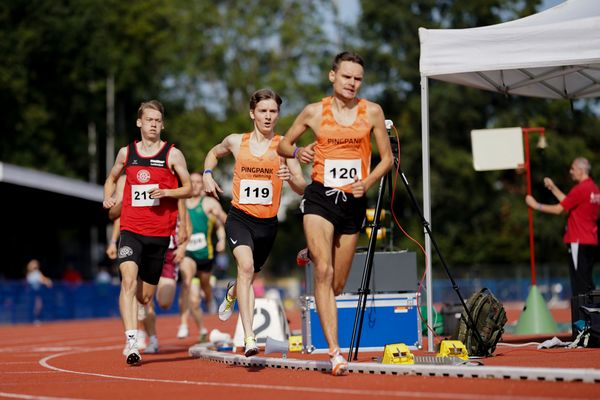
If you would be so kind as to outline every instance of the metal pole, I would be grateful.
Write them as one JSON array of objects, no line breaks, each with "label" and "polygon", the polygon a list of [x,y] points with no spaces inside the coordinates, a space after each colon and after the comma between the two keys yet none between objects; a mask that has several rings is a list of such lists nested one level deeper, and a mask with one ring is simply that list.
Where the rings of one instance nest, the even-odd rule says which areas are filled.
[{"label": "metal pole", "polygon": [[[428,78],[422,75],[421,80],[421,99],[422,121],[422,158],[423,180],[423,211],[425,220],[431,222],[430,180],[429,147],[429,121],[428,98]],[[428,234],[424,231],[426,258],[425,262],[426,278],[427,321],[431,324],[433,319],[432,306],[432,288],[431,265],[431,240]],[[434,352],[433,336],[433,332],[428,329],[428,352]]]},{"label": "metal pole", "polygon": [[[544,134],[544,128],[522,128],[525,150],[525,161],[527,192],[528,196],[532,194],[531,181],[530,149],[529,140],[529,133],[535,133],[533,132]],[[535,256],[534,227],[533,222],[533,210],[528,206],[529,239],[530,255],[531,286],[536,285]]]}]

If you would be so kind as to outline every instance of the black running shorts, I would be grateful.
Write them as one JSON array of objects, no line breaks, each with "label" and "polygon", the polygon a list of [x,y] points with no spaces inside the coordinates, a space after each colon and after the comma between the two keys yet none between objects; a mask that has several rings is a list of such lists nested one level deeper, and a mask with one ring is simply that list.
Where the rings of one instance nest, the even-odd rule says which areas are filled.
[{"label": "black running shorts", "polygon": [[142,281],[146,282],[152,285],[157,285],[159,281],[162,271],[170,241],[170,237],[144,236],[128,231],[121,231],[119,243],[118,259],[120,264],[124,262],[131,261],[136,263],[138,267],[138,275]]},{"label": "black running shorts", "polygon": [[194,253],[190,252],[186,252],[184,256],[191,259],[195,262],[197,270],[197,273],[202,272],[211,272],[214,265],[214,259],[202,259],[195,256],[194,257]]},{"label": "black running shorts", "polygon": [[254,271],[259,272],[267,259],[273,246],[277,231],[278,222],[277,217],[267,218],[257,218],[249,215],[234,207],[230,208],[225,225],[227,241],[229,246],[232,251],[238,246],[243,245],[249,246],[253,252]]},{"label": "black running shorts", "polygon": [[309,214],[319,215],[332,223],[336,234],[353,234],[358,232],[362,229],[366,211],[366,195],[356,199],[352,194],[342,192],[338,190],[323,186],[320,182],[314,181],[305,188],[303,199],[301,203],[301,210],[304,215]]}]

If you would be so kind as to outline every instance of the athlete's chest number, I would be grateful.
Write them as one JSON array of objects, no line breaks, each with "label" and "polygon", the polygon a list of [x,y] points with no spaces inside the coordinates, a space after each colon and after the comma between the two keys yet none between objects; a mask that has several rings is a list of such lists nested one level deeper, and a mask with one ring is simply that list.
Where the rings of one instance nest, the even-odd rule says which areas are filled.
[{"label": "athlete's chest number", "polygon": [[148,184],[144,185],[131,185],[132,203],[132,207],[152,206],[156,206],[160,205],[160,199],[154,199],[150,198],[149,192],[154,189],[160,186],[157,184]]},{"label": "athlete's chest number", "polygon": [[334,160],[326,158],[324,166],[324,186],[329,187],[338,187],[352,184],[357,177],[358,180],[362,179],[361,167],[361,163],[360,159],[343,160],[339,159]]},{"label": "athlete's chest number", "polygon": [[252,180],[244,179],[240,181],[240,187],[239,204],[257,204],[268,205],[272,204],[273,193],[271,180]]},{"label": "athlete's chest number", "polygon": [[202,232],[198,232],[200,233],[195,233],[191,235],[190,239],[187,245],[186,250],[191,251],[196,251],[201,250],[207,247],[207,242],[205,234]]}]

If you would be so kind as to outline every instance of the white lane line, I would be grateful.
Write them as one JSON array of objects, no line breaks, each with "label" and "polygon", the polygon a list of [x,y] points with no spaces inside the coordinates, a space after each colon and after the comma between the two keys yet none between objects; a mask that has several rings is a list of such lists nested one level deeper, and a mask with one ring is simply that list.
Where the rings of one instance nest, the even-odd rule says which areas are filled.
[{"label": "white lane line", "polygon": [[14,393],[0,392],[0,397],[12,398],[23,399],[47,400],[82,400],[78,398],[56,397],[42,396],[34,395],[30,395]]},{"label": "white lane line", "polygon": [[9,371],[7,372],[0,372],[0,375],[17,374],[47,374],[52,373],[50,374],[58,373],[58,371]]},{"label": "white lane line", "polygon": [[[325,393],[334,394],[369,396],[379,398],[384,397],[407,398],[418,398],[461,400],[480,400],[483,394],[458,393],[458,389],[453,393],[445,393],[392,390],[394,391],[380,390],[351,389],[319,387],[257,384],[231,383],[220,382],[198,381],[163,379],[132,377],[69,370],[53,366],[48,363],[52,359],[59,357],[86,352],[115,349],[117,346],[110,347],[90,349],[78,352],[76,351],[62,353],[48,356],[38,362],[44,367],[55,371],[80,375],[84,375],[131,381],[176,384],[216,387],[262,390],[270,391],[277,390],[287,392]],[[514,396],[510,395],[511,400],[572,400],[572,397],[548,397]],[[507,400],[507,395],[491,395],[485,394],[486,400]]]}]

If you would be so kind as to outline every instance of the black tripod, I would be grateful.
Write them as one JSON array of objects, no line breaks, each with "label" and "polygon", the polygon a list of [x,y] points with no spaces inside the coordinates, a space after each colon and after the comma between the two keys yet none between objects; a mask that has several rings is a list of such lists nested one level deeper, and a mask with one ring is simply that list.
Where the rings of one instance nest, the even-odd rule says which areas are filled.
[{"label": "black tripod", "polygon": [[[349,346],[348,361],[356,360],[358,356],[358,352],[367,298],[370,292],[369,287],[376,242],[377,237],[377,233],[380,227],[380,217],[386,182],[387,180],[389,193],[392,192],[390,176],[391,172],[389,172],[381,178],[380,183],[375,211],[365,264],[362,275],[361,286],[358,291],[359,295],[351,340]],[[485,346],[484,342],[473,320],[471,313],[466,304],[457,284],[451,275],[444,258],[431,231],[429,222],[425,219],[421,210],[414,196],[404,172],[400,169],[402,180],[411,200],[413,209],[417,212],[421,219],[423,227],[430,238],[436,252],[455,291],[458,296],[467,316],[467,326],[474,332],[478,342],[481,346]],[[394,166],[399,170],[399,150],[397,138],[394,136],[389,136],[394,162]],[[388,135],[390,135],[390,129],[388,129]],[[356,340],[356,345],[354,348],[355,338]],[[354,351],[354,357],[351,355]]]}]

